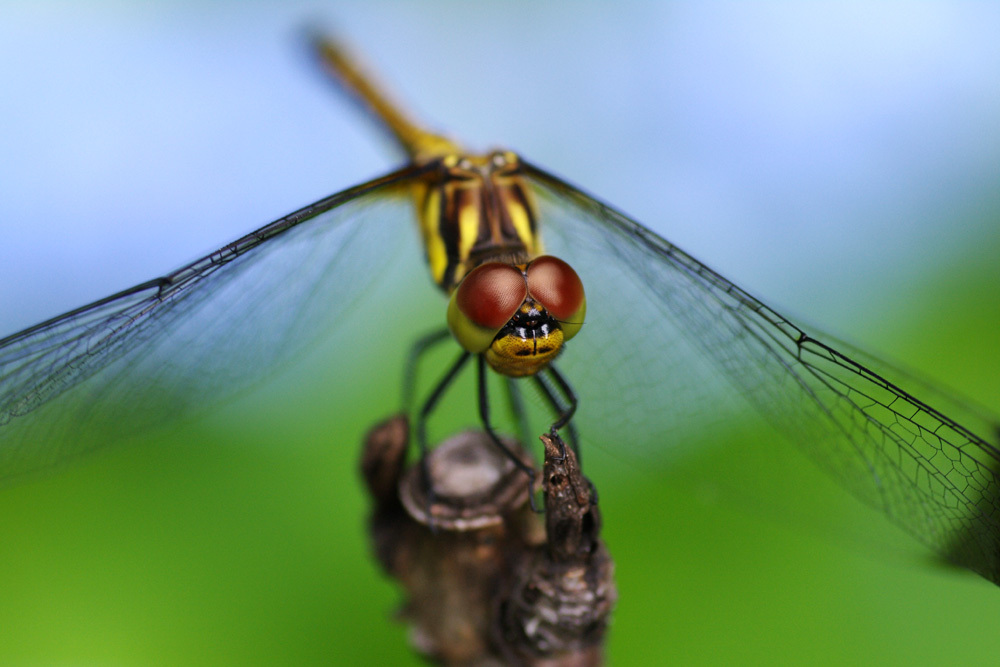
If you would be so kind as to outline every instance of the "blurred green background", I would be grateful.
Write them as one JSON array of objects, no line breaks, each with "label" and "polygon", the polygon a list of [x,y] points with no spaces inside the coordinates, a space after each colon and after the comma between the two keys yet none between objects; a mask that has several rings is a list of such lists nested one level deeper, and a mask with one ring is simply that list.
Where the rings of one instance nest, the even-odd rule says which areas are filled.
[{"label": "blurred green background", "polygon": [[[768,303],[926,373],[1000,411],[1000,268],[1000,127],[1000,13],[988,5],[867,5],[579,4],[471,6],[455,3],[35,3],[0,4],[0,52],[7,74],[0,102],[0,329],[3,335],[166,270],[312,200],[376,175],[399,162],[364,117],[329,91],[300,50],[297,32],[314,21],[343,33],[419,114],[477,148],[503,142],[635,216]],[[355,455],[366,427],[395,409],[399,364],[411,335],[404,312],[397,332],[383,332],[349,363],[329,340],[251,392],[224,402],[211,415],[188,418],[37,479],[0,490],[0,664],[417,664],[391,614],[400,600],[369,559]],[[745,438],[712,449],[635,466],[608,448],[587,450],[587,469],[599,488],[621,594],[608,651],[615,664],[828,663],[984,663],[1000,652],[1000,591],[982,579],[936,565],[922,547],[840,491],[789,445]],[[334,363],[338,378],[372,377],[372,381],[329,386]]]}]

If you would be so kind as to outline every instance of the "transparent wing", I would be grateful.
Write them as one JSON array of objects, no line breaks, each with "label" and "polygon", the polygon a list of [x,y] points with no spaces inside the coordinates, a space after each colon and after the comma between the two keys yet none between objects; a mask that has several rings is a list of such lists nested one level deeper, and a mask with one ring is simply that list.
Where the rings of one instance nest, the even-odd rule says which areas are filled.
[{"label": "transparent wing", "polygon": [[[800,447],[850,491],[946,557],[999,584],[1000,510],[1000,452],[995,445],[995,433],[969,431],[1000,423],[983,412],[964,408],[962,402],[919,382],[908,392],[892,382],[907,380],[890,366],[869,357],[855,360],[811,336],[704,265],[639,224],[554,177],[528,165],[527,170],[539,203],[546,251],[567,259],[579,272],[588,292],[587,324],[558,362],[582,398],[576,420],[586,443],[608,442],[624,453],[705,443],[707,439],[740,437],[725,426],[748,404]],[[970,418],[969,426],[954,420]],[[954,418],[941,411],[956,410]]]},{"label": "transparent wing", "polygon": [[0,480],[52,465],[191,408],[230,394],[261,377],[322,332],[336,325],[342,315],[358,303],[404,245],[412,255],[416,240],[406,186],[419,170],[408,167],[329,197],[270,224],[178,270],[0,340]]}]

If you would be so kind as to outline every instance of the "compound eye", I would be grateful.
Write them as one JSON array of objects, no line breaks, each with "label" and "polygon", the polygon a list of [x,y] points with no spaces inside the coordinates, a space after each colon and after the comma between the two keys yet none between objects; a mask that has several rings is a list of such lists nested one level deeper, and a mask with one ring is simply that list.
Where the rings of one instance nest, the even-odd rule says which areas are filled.
[{"label": "compound eye", "polygon": [[452,294],[448,310],[448,324],[459,343],[468,351],[478,353],[487,349],[498,331],[512,318],[527,297],[528,289],[524,278],[520,270],[510,265],[498,263],[485,263],[468,273]]},{"label": "compound eye", "polygon": [[522,273],[515,267],[499,263],[488,263],[479,266],[466,276],[457,289],[456,302],[461,312],[475,324],[485,328],[499,330],[508,322],[526,298],[527,290]]},{"label": "compound eye", "polygon": [[527,266],[527,281],[529,294],[537,301],[557,320],[564,322],[576,321],[578,315],[585,304],[585,297],[582,282],[574,270],[566,262],[551,256],[541,256]]}]

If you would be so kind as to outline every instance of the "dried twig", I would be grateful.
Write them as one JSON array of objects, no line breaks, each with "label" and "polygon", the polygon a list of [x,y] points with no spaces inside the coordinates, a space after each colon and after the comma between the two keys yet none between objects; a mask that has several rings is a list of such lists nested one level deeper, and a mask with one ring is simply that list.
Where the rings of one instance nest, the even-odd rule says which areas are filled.
[{"label": "dried twig", "polygon": [[[412,626],[411,643],[423,654],[443,665],[600,665],[607,622],[616,596],[612,579],[613,565],[599,537],[600,519],[591,485],[578,469],[575,457],[558,440],[543,435],[546,448],[543,487],[546,509],[545,522],[528,507],[527,479],[496,447],[484,432],[465,432],[441,444],[429,455],[428,470],[434,493],[429,503],[419,466],[403,470],[409,432],[405,417],[395,417],[377,426],[366,439],[362,468],[374,502],[370,528],[376,556],[388,574],[399,580],[408,595],[400,615]],[[529,463],[531,459],[512,441],[508,445]]]}]

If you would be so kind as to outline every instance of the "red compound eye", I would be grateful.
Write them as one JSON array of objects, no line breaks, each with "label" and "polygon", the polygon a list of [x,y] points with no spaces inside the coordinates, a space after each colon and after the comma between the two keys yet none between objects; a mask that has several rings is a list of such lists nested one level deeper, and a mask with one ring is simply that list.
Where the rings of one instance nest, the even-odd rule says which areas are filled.
[{"label": "red compound eye", "polygon": [[522,274],[516,267],[499,263],[486,263],[476,268],[465,277],[457,289],[455,297],[457,305],[462,314],[478,326],[495,331],[499,330],[510,320],[526,298],[528,289]]},{"label": "red compound eye", "polygon": [[527,281],[529,294],[544,307],[557,320],[568,321],[578,313],[583,305],[585,297],[582,282],[574,270],[566,262],[551,256],[541,256],[527,266]]}]

